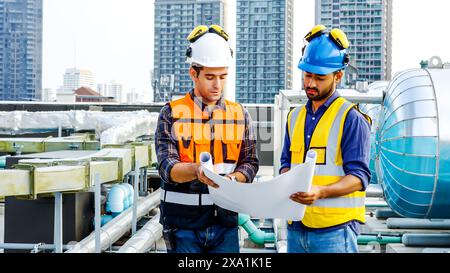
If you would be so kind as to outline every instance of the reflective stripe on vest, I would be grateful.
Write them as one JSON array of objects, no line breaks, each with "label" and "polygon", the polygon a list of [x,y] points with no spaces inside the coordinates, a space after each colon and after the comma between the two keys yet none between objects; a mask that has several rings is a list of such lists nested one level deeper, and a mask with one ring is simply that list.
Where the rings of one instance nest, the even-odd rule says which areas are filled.
[{"label": "reflective stripe on vest", "polygon": [[214,203],[210,195],[208,194],[192,194],[182,193],[170,191],[161,190],[161,195],[160,197],[163,202],[179,204],[191,206],[209,205],[213,205]]},{"label": "reflective stripe on vest", "polygon": [[[315,173],[313,180],[313,185],[322,186],[332,184],[337,182],[345,176],[342,157],[341,146],[341,142],[344,124],[347,114],[355,106],[342,98],[338,98],[330,105],[318,123],[311,139],[310,150],[315,150],[318,154]],[[322,199],[318,200],[311,206],[307,206],[305,214],[302,223],[307,226],[313,228],[323,228],[338,225],[353,220],[357,220],[361,222],[365,222],[365,192],[358,191],[341,197]],[[305,106],[294,109],[289,115],[288,123],[289,136],[291,141],[291,150],[292,156],[291,167],[304,163],[304,158],[306,154],[305,147],[304,131],[307,111]]]},{"label": "reflective stripe on vest", "polygon": [[336,197],[338,198],[334,198],[320,199],[315,201],[313,206],[318,207],[327,207],[340,208],[349,208],[365,206],[365,198],[359,197],[350,198],[344,197]]}]

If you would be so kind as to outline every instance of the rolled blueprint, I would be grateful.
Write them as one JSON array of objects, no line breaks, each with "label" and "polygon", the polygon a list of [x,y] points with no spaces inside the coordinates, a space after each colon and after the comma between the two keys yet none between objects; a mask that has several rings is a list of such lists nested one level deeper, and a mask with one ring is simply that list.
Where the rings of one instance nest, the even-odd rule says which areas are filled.
[{"label": "rolled blueprint", "polygon": [[317,156],[317,152],[313,151],[315,150],[311,150],[307,152],[307,157],[306,161],[314,160],[315,163]]},{"label": "rolled blueprint", "polygon": [[202,152],[200,155],[200,162],[202,167],[207,169],[213,172],[214,172],[214,166],[213,166],[211,154],[207,152]]},{"label": "rolled blueprint", "polygon": [[[317,157],[317,152],[313,150],[309,150],[307,153],[305,161],[305,164],[312,164],[315,168]],[[312,186],[312,181],[314,174],[314,170],[307,179],[310,179],[311,181],[311,183],[310,183],[307,191],[309,192],[311,190]]]}]

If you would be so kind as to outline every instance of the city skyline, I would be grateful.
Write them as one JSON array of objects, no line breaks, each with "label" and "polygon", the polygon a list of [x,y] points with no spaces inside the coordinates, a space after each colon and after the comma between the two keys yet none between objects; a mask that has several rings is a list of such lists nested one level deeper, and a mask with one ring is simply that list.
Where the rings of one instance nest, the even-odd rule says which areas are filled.
[{"label": "city skyline", "polygon": [[0,100],[31,100],[41,98],[42,84],[42,21],[43,20],[42,11],[43,5],[42,0],[12,0],[8,1],[0,0]]},{"label": "city skyline", "polygon": [[[62,83],[62,76],[66,68],[74,66],[92,70],[99,82],[108,82],[114,79],[140,91],[151,91],[150,80],[153,63],[153,16],[154,8],[153,1],[143,0],[134,0],[130,2],[119,0],[44,0],[44,51],[43,88],[58,88]],[[450,61],[450,53],[445,46],[449,44],[449,37],[439,32],[439,26],[450,25],[446,12],[450,6],[446,0],[429,0],[426,5],[418,1],[396,0],[393,5],[393,37],[392,74],[409,68],[418,67],[421,60],[426,60],[436,54],[446,61]],[[307,1],[294,1],[294,16],[293,89],[299,89],[301,73],[296,67],[300,56],[303,36],[314,24],[314,0]],[[235,40],[236,36],[234,12],[235,8],[232,0],[228,7],[228,31],[231,37],[232,47],[236,48]],[[417,35],[417,40],[412,38],[411,33]],[[230,82],[234,81],[232,73],[230,73]]]}]

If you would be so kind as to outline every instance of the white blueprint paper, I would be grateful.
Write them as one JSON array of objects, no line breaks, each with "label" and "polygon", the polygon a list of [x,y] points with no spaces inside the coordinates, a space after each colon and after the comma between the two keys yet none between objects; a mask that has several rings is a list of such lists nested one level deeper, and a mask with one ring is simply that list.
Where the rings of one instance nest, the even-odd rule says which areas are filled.
[{"label": "white blueprint paper", "polygon": [[233,182],[219,175],[214,172],[211,160],[211,156],[208,154],[201,156],[202,165],[206,176],[220,186],[218,189],[209,187],[210,194],[215,204],[223,208],[233,211],[247,214],[253,217],[264,218],[277,218],[298,221],[303,218],[306,206],[293,201],[289,198],[291,194],[298,192],[309,192],[311,188],[317,154],[313,151],[308,152],[306,162],[275,178],[267,182],[255,183],[245,183]]}]

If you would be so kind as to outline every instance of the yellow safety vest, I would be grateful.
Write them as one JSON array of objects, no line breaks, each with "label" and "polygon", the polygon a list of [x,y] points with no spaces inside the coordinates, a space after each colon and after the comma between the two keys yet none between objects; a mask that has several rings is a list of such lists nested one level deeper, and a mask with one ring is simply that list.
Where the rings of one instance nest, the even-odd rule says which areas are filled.
[{"label": "yellow safety vest", "polygon": [[[343,165],[341,146],[342,137],[345,119],[348,113],[355,105],[347,101],[343,98],[339,97],[329,107],[321,118],[316,127],[312,136],[309,149],[317,152],[317,159],[315,173],[313,180],[313,185],[320,186],[324,186],[336,183],[345,176]],[[318,199],[313,205],[307,206],[302,223],[306,226],[312,228],[324,228],[338,225],[353,220],[357,220],[361,222],[365,222],[365,192],[357,191],[347,195],[335,198]],[[304,131],[307,111],[305,106],[294,109],[288,116],[288,129],[291,142],[290,150],[292,154],[291,164],[291,168],[304,163],[306,154],[304,136]]]}]

